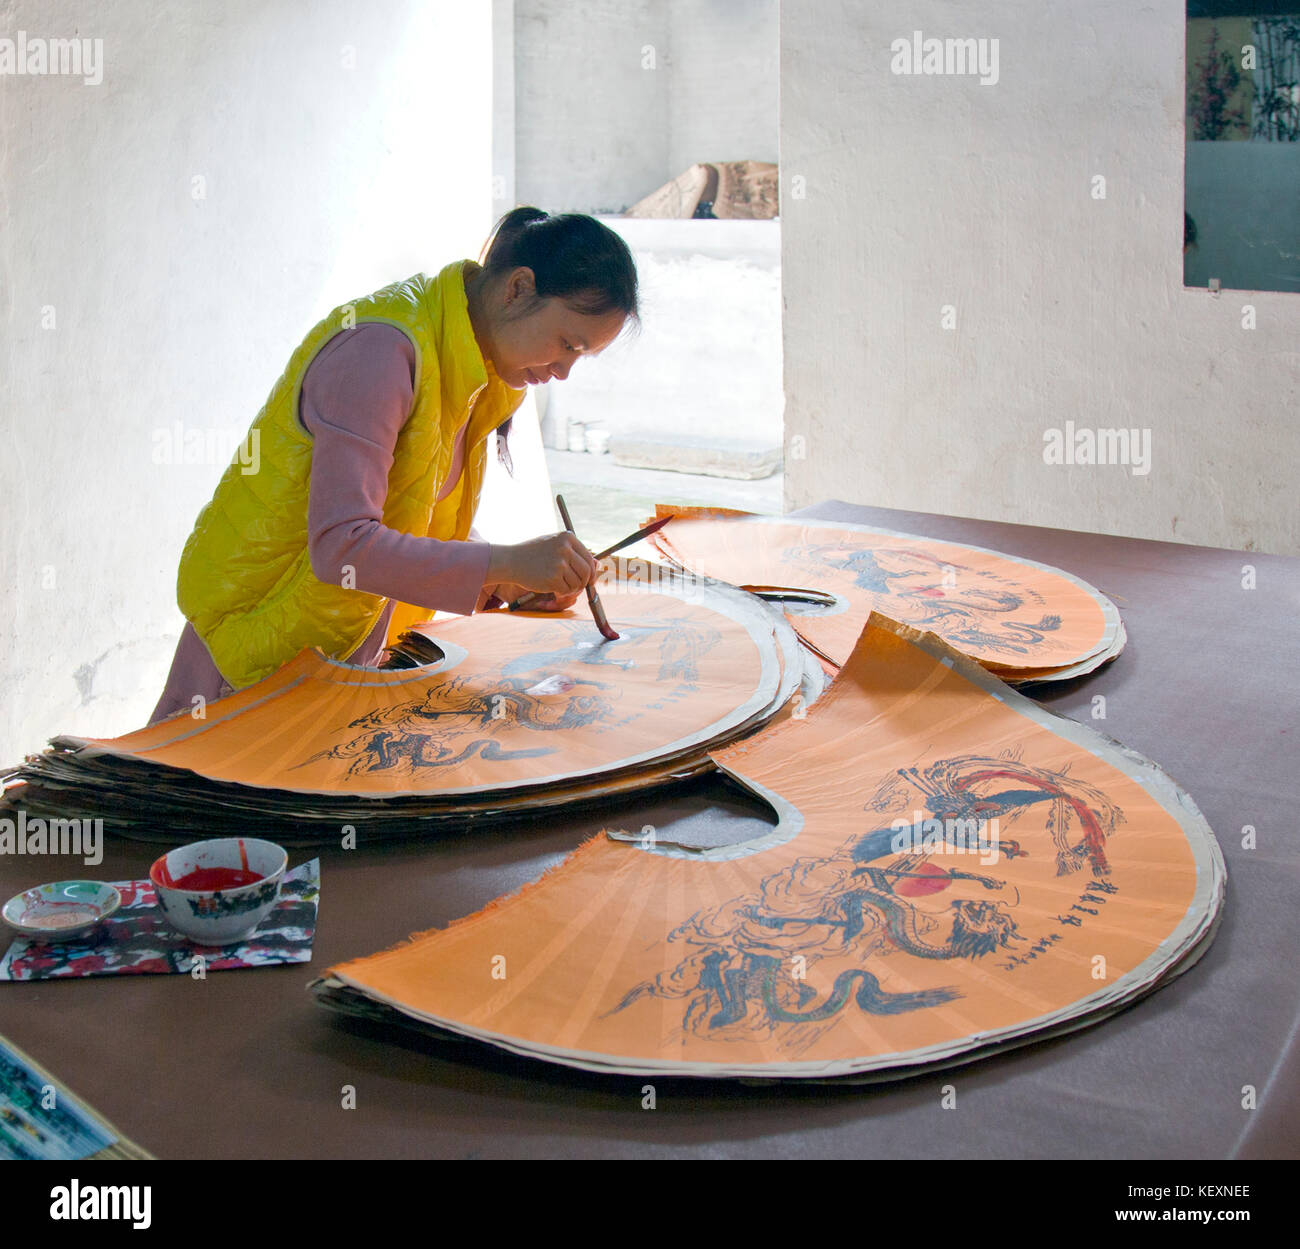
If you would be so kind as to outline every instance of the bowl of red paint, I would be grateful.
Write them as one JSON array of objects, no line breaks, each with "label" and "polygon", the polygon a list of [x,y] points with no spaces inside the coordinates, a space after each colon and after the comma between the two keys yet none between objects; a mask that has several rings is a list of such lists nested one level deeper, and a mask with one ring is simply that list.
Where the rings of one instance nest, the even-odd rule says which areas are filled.
[{"label": "bowl of red paint", "polygon": [[156,860],[149,873],[160,907],[170,924],[188,938],[207,946],[226,946],[248,938],[275,905],[287,862],[287,851],[272,842],[251,838],[223,838],[198,842],[173,850]]}]

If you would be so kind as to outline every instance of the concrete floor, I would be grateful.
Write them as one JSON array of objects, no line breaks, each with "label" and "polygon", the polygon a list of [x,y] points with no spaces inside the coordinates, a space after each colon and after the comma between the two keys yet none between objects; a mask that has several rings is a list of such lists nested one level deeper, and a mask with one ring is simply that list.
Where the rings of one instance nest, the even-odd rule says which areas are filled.
[{"label": "concrete floor", "polygon": [[553,490],[563,494],[578,535],[591,550],[599,550],[636,530],[653,517],[656,502],[726,507],[763,514],[783,513],[783,474],[779,471],[766,479],[738,480],[665,471],[628,468],[615,465],[609,455],[595,455],[547,449],[545,454]]}]

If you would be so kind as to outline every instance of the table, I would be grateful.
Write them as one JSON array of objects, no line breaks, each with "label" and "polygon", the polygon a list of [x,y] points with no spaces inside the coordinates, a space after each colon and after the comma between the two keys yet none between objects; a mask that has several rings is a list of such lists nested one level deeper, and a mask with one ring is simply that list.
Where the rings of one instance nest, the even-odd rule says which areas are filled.
[{"label": "table", "polygon": [[[402,845],[322,849],[321,911],[312,964],[225,973],[0,984],[0,1030],[159,1158],[664,1157],[1294,1157],[1300,1154],[1300,975],[1300,755],[1296,710],[1300,695],[1300,560],[827,502],[795,515],[865,524],[989,547],[1061,567],[1091,582],[1118,603],[1129,631],[1128,648],[1114,663],[1088,677],[1035,692],[1044,706],[1092,724],[1154,760],[1187,788],[1220,838],[1230,874],[1223,923],[1204,959],[1177,981],[1098,1026],[942,1073],[878,1086],[747,1086],[659,1079],[653,1110],[642,1109],[644,1078],[596,1076],[538,1063],[467,1043],[442,1044],[324,1011],[304,989],[323,969],[465,915],[534,879],[600,828],[655,825],[661,837],[709,834],[735,840],[758,831],[758,812],[713,781],[621,803],[599,813]],[[105,879],[142,878],[159,848],[107,838],[104,862],[86,873]],[[38,882],[43,864],[0,858],[0,897]],[[1106,696],[1106,720],[1092,720],[1093,696]],[[956,1109],[940,1107],[945,1084],[955,1087]],[[1243,849],[1243,826],[1256,829],[1257,848]],[[1246,1085],[1254,1087],[1257,1109],[1242,1109]],[[1255,568],[1256,588],[1241,586],[1246,564]],[[343,1108],[345,1085],[355,1090],[355,1109]]]}]

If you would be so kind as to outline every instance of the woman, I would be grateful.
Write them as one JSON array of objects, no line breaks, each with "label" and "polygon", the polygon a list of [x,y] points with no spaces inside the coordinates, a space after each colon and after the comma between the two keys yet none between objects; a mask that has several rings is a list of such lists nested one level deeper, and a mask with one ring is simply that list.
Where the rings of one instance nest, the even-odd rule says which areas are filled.
[{"label": "woman", "polygon": [[399,632],[436,609],[468,614],[532,590],[546,595],[535,607],[560,611],[572,605],[597,572],[593,556],[574,536],[562,532],[511,545],[486,543],[472,529],[491,432],[507,466],[506,436],[527,385],[566,378],[578,357],[600,353],[638,313],[636,267],[623,239],[591,217],[520,207],[497,222],[483,262],[453,261],[435,277],[421,274],[336,309],[312,330],[293,355],[185,545],[178,574],[178,602],[187,619],[167,683],[150,723],[185,710],[201,717],[206,703],[261,680],[310,645],[349,663],[373,666]]}]

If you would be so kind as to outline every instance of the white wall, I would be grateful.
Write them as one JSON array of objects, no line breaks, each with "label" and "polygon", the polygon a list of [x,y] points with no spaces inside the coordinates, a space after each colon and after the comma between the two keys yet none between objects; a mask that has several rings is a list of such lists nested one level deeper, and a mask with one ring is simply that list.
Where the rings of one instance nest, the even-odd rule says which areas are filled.
[{"label": "white wall", "polygon": [[491,0],[493,14],[492,29],[492,59],[493,81],[492,112],[493,144],[493,217],[494,221],[517,204],[516,191],[516,150],[515,17],[515,0]]},{"label": "white wall", "polygon": [[[893,507],[1276,552],[1300,553],[1296,478],[1300,431],[1295,412],[1300,361],[1300,299],[1289,293],[1211,294],[1182,287],[1184,5],[1182,0],[1051,2],[913,0],[904,8],[831,0],[783,0],[781,15],[781,147],[787,505],[795,507],[830,497]],[[916,30],[927,36],[999,38],[999,81],[989,87],[972,78],[891,74],[891,42]],[[1139,477],[1123,466],[1048,466],[1042,461],[1045,430],[1075,426],[1150,428],[1152,471]],[[941,329],[941,306],[955,305],[956,329]],[[1254,305],[1256,329],[1242,329],[1242,304]],[[1106,177],[1106,199],[1093,199],[1091,179]]]},{"label": "white wall", "polygon": [[637,265],[641,322],[640,333],[627,332],[594,359],[578,362],[565,381],[545,384],[546,400],[568,422],[591,424],[615,434],[700,435],[776,448],[782,441],[780,222],[772,220],[684,220],[609,217],[601,220],[626,241]]},{"label": "white wall", "polygon": [[778,0],[515,0],[517,197],[519,202],[536,204],[552,212],[619,213],[696,162],[723,160],[776,160],[778,125]]},{"label": "white wall", "polygon": [[159,695],[183,621],[175,605],[175,575],[182,544],[225,467],[228,453],[199,464],[156,463],[174,423],[213,442],[241,437],[302,334],[330,307],[400,277],[477,253],[491,224],[492,7],[397,0],[360,6],[339,0],[302,4],[248,0],[169,6],[117,0],[76,4],[26,1],[4,5],[0,35],[102,38],[105,74],[97,87],[64,77],[0,77],[0,290],[5,324],[0,389],[7,453],[0,460],[0,581],[6,592],[0,672],[0,762],[15,761],[60,731],[109,735],[143,725]]},{"label": "white wall", "polygon": [[489,442],[485,471],[474,528],[481,537],[493,543],[516,543],[561,528],[556,513],[540,430],[536,399],[538,387],[529,387],[524,402],[515,413],[508,439],[510,462],[509,470],[498,460],[496,439]]},{"label": "white wall", "polygon": [[779,134],[779,5],[776,0],[669,0],[669,105],[668,170],[645,194],[698,162],[746,160],[777,162]]},{"label": "white wall", "polygon": [[[668,179],[669,155],[668,71],[658,64],[668,44],[667,8],[658,0],[515,0],[516,194],[519,203],[535,204],[551,212],[619,212]],[[657,69],[642,69],[643,46],[655,47]]]}]

